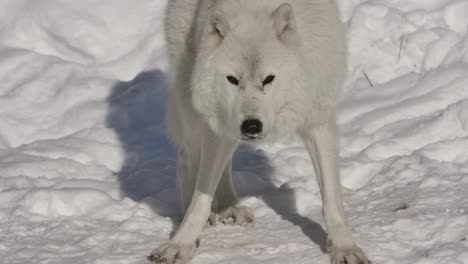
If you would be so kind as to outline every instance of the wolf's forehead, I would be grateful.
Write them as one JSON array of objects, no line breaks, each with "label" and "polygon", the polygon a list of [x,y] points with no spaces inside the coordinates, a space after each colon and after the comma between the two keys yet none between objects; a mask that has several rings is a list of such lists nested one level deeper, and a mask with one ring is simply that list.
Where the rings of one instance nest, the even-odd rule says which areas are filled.
[{"label": "wolf's forehead", "polygon": [[[215,0],[213,10],[218,10],[222,12],[224,17],[229,24],[231,29],[243,35],[249,34],[254,35],[264,30],[263,27],[271,25],[271,15],[273,11],[271,4],[265,4],[264,0],[261,1],[257,0]],[[267,0],[266,2],[272,1],[274,0]]]},{"label": "wolf's forehead", "polygon": [[243,46],[243,48],[240,55],[241,56],[241,60],[242,66],[241,64],[242,69],[241,69],[246,78],[251,79],[255,79],[257,75],[261,73],[262,69],[262,56],[260,52],[258,47],[257,47],[251,43],[251,45],[248,44]]},{"label": "wolf's forehead", "polygon": [[211,0],[215,8],[223,10],[224,12],[242,14],[248,14],[248,13],[256,15],[267,14],[271,14],[272,11],[278,7],[283,3],[290,0]]}]

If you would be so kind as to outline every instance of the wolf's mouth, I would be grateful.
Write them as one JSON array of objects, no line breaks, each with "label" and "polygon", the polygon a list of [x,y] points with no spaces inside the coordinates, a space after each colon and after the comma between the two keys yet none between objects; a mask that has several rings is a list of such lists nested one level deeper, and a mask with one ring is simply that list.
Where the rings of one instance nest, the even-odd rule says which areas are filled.
[{"label": "wolf's mouth", "polygon": [[243,135],[242,137],[242,141],[251,142],[255,142],[260,140],[264,138],[264,135],[260,134],[254,134],[250,135]]}]

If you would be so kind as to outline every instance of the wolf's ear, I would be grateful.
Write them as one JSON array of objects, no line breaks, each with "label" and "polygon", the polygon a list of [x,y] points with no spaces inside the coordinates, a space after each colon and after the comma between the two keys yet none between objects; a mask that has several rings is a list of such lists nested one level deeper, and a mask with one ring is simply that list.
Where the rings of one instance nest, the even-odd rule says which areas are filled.
[{"label": "wolf's ear", "polygon": [[292,44],[297,42],[298,38],[296,28],[296,23],[292,6],[288,3],[284,3],[278,7],[272,14],[273,26],[278,39],[286,44]]},{"label": "wolf's ear", "polygon": [[218,40],[218,44],[220,42],[226,37],[230,30],[230,26],[226,17],[226,16],[222,11],[218,10],[213,10],[208,19],[208,32],[209,36],[214,38]]}]

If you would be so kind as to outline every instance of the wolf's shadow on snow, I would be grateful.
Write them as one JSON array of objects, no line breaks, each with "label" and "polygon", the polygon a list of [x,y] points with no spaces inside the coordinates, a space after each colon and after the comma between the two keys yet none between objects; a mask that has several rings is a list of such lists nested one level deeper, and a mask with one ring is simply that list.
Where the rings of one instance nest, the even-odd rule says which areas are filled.
[{"label": "wolf's shadow on snow", "polygon": [[[131,199],[137,202],[147,203],[157,214],[172,219],[174,231],[180,222],[182,217],[176,183],[176,150],[165,134],[164,123],[164,115],[166,103],[166,83],[165,74],[158,69],[141,73],[132,80],[127,82],[119,82],[115,84],[108,99],[109,107],[109,113],[107,117],[107,127],[114,129],[122,145],[125,156],[124,165],[117,175],[122,193]],[[296,203],[293,190],[278,188],[272,183],[271,176],[273,170],[268,159],[262,151],[256,150],[248,145],[240,145],[234,156],[233,167],[233,176],[237,191],[240,197],[251,196],[261,197],[272,209],[284,219],[300,227],[305,234],[322,249],[322,253],[326,251],[326,232],[319,224],[298,214],[295,207]]]}]

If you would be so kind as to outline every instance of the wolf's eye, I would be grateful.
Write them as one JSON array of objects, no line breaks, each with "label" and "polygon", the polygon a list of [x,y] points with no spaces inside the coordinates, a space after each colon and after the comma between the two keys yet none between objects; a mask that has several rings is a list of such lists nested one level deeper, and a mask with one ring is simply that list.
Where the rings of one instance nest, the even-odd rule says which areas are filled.
[{"label": "wolf's eye", "polygon": [[275,76],[273,75],[269,75],[264,79],[263,83],[263,86],[267,85],[273,82],[275,78]]},{"label": "wolf's eye", "polygon": [[237,86],[238,84],[239,86],[239,80],[233,76],[229,75],[228,77],[227,75],[227,80],[232,84]]}]

